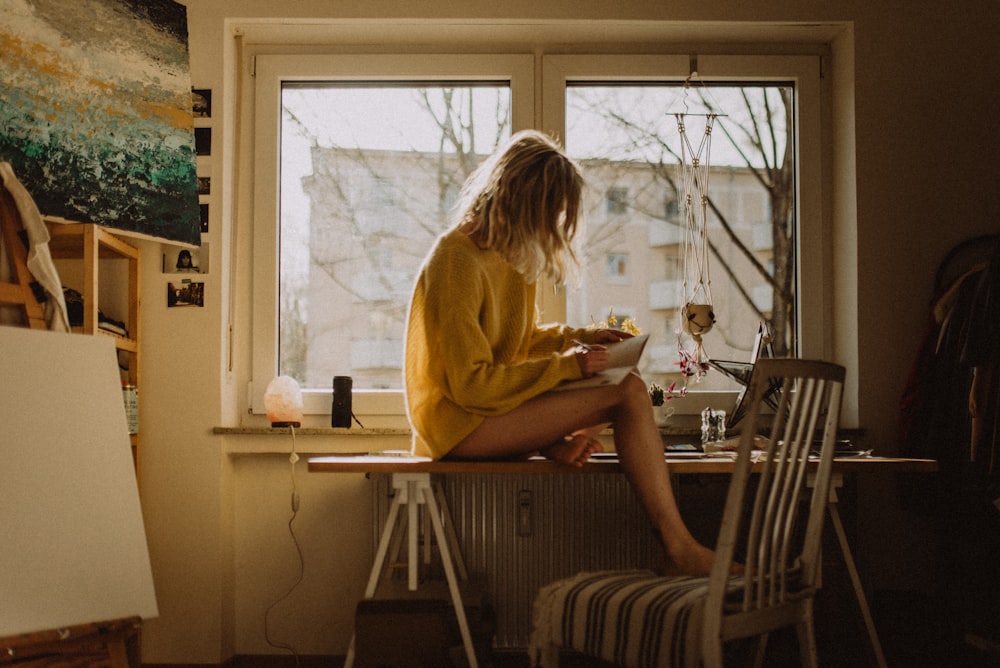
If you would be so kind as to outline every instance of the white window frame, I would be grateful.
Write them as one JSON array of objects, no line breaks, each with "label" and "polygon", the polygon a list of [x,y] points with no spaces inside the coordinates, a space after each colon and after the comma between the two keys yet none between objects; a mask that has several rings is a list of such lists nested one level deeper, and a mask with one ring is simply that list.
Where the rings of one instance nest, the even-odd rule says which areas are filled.
[{"label": "white window frame", "polygon": [[[254,122],[253,260],[252,333],[252,377],[249,390],[251,414],[264,414],[263,394],[278,368],[278,268],[279,210],[280,97],[283,82],[335,81],[488,81],[509,82],[511,89],[513,131],[531,127],[534,116],[534,57],[530,55],[410,54],[402,55],[272,55],[262,54],[255,57]],[[401,390],[355,390],[353,409],[359,415],[403,415],[404,407]],[[303,389],[303,405],[305,415],[322,415],[331,413],[331,390]]]},{"label": "white window frame", "polygon": [[[566,81],[643,81],[683,80],[690,72],[692,60],[689,55],[554,55],[550,56],[478,54],[292,55],[256,55],[254,101],[253,272],[252,323],[252,378],[249,391],[250,413],[263,414],[263,393],[278,367],[278,228],[280,93],[282,81],[449,81],[489,80],[510,82],[512,93],[512,131],[535,126],[559,137],[564,136]],[[819,357],[832,346],[830,289],[829,212],[823,212],[820,56],[725,56],[698,56],[698,76],[704,81],[791,81],[796,85],[797,199],[798,241],[797,248],[798,354]],[[401,390],[356,390],[354,410],[360,415],[402,416],[405,412]],[[565,304],[557,290],[539,290],[539,311],[546,321],[565,320]],[[330,390],[304,391],[306,415],[330,414]],[[709,398],[693,390],[685,402],[675,404],[679,413],[699,412]],[[728,392],[709,399],[723,409],[732,401]]]},{"label": "white window frame", "polygon": [[[691,56],[579,55],[544,56],[541,86],[543,128],[565,128],[565,90],[568,82],[650,81],[683,80],[692,74],[692,66],[696,63],[697,80],[734,82],[787,81],[794,83],[796,94],[795,119],[797,206],[796,282],[798,355],[821,358],[831,346],[829,275],[831,276],[828,215],[823,211],[820,56],[748,56],[740,55],[698,56],[695,60]],[[730,408],[737,392],[699,392],[694,386],[688,395],[671,403],[678,414],[696,414],[707,405],[725,409]],[[552,291],[540,291],[543,297],[539,305],[547,320],[565,320],[565,302],[551,296]]]}]

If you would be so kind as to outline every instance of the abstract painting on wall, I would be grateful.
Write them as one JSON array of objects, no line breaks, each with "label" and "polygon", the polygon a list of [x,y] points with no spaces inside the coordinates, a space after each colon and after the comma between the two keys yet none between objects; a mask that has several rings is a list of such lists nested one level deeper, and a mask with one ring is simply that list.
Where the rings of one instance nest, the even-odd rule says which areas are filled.
[{"label": "abstract painting on wall", "polygon": [[172,0],[0,0],[0,161],[8,161],[45,216],[79,222],[91,222],[131,233],[195,245],[201,242],[187,32],[186,7]]}]

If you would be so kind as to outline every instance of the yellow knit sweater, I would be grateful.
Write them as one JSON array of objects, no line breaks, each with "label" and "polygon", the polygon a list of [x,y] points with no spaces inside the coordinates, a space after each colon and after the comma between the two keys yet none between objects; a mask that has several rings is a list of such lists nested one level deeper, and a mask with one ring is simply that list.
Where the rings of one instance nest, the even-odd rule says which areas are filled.
[{"label": "yellow knit sweater", "polygon": [[536,325],[535,288],[495,252],[478,248],[466,234],[453,229],[440,237],[426,259],[414,287],[408,315],[404,361],[407,413],[413,432],[413,454],[441,458],[480,424],[484,417],[504,414],[527,400],[553,388],[562,381],[582,377],[575,357],[561,355],[575,337],[585,339],[593,333],[561,325]]}]

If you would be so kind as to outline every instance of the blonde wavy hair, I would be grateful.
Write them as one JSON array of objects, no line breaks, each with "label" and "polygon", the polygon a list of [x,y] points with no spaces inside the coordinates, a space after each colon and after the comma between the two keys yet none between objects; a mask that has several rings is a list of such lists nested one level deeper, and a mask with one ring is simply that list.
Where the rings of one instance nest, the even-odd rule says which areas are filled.
[{"label": "blonde wavy hair", "polygon": [[515,134],[476,169],[464,184],[457,207],[458,225],[481,247],[496,251],[531,283],[545,277],[558,284],[566,282],[569,267],[577,268],[577,260],[572,247],[581,207],[583,180],[580,169],[549,136],[535,130],[526,130]]}]

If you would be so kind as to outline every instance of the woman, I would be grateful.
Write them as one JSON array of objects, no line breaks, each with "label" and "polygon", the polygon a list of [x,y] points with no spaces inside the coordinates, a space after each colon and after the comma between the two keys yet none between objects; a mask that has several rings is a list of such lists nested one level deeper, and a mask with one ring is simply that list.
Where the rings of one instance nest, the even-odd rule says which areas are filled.
[{"label": "woman", "polygon": [[[560,463],[580,466],[602,446],[592,437],[608,424],[613,425],[614,443],[623,469],[665,548],[660,571],[672,574],[708,574],[714,553],[695,541],[678,512],[645,382],[635,373],[616,386],[549,392],[561,382],[591,376],[607,368],[607,345],[628,335],[616,330],[591,330],[536,324],[535,291],[539,278],[562,284],[575,257],[571,247],[581,205],[583,181],[579,169],[550,138],[534,130],[515,134],[471,175],[463,188],[456,225],[437,240],[418,276],[409,308],[405,353],[405,381],[408,416],[414,432],[414,453],[438,459],[503,459],[539,453]],[[577,346],[573,339],[592,345]]]},{"label": "woman", "polygon": [[187,249],[183,249],[178,254],[176,265],[177,272],[197,272],[198,268],[193,265],[193,260],[191,252]]}]

